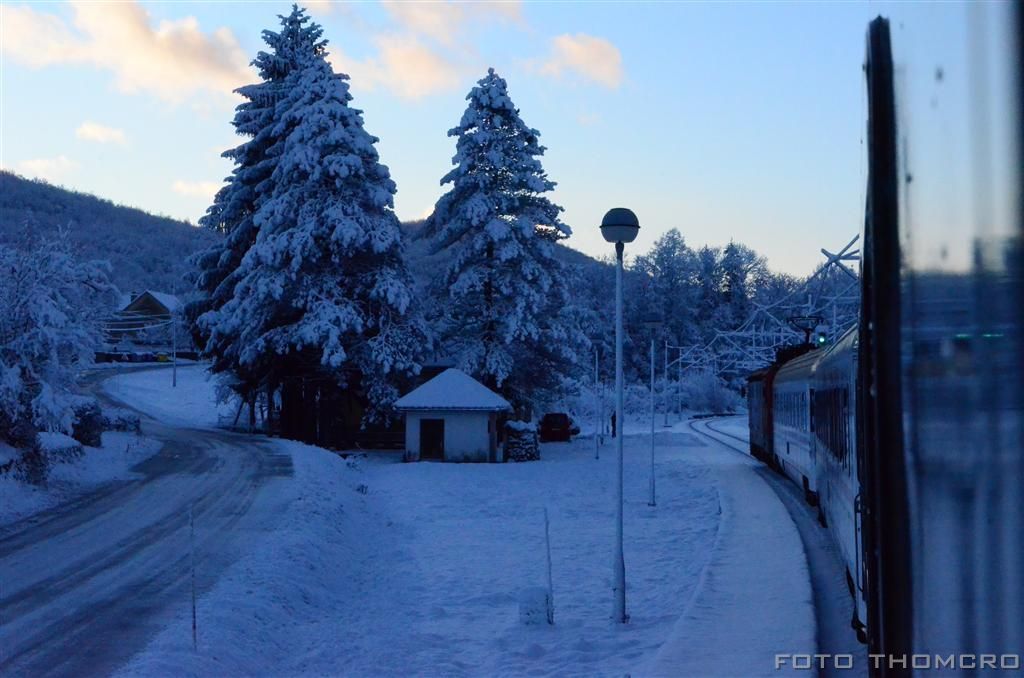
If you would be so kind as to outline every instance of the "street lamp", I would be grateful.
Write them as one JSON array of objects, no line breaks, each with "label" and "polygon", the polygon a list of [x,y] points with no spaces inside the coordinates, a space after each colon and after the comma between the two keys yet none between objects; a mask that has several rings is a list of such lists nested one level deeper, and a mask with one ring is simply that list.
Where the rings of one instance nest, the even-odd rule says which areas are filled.
[{"label": "street lamp", "polygon": [[648,505],[652,507],[656,506],[655,479],[655,402],[655,335],[663,324],[660,316],[652,315],[644,319],[644,326],[651,331],[650,356],[650,427],[651,433],[650,452],[651,464],[650,468],[649,499]]},{"label": "street lamp", "polygon": [[639,230],[639,223],[637,217],[631,210],[624,208],[613,208],[606,213],[601,224],[602,235],[606,241],[615,243],[616,259],[616,366],[615,378],[616,388],[615,400],[617,433],[616,442],[618,461],[617,475],[618,479],[616,519],[616,539],[614,559],[614,618],[621,623],[626,623],[628,619],[625,600],[625,572],[623,542],[623,442],[624,436],[623,397],[623,306],[622,289],[624,244],[635,240]]}]

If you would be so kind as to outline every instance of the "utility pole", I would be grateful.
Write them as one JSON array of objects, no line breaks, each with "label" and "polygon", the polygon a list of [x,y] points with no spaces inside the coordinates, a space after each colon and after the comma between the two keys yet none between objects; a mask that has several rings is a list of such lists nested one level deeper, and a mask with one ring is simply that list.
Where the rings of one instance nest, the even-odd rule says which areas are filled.
[{"label": "utility pole", "polygon": [[663,398],[664,416],[663,427],[669,427],[669,395],[668,391],[669,385],[669,360],[668,356],[669,350],[669,343],[667,339],[665,340],[664,357],[664,368],[663,372],[664,390]]},{"label": "utility pole", "polygon": [[172,388],[176,388],[177,380],[177,353],[176,330],[175,310],[171,310],[171,317],[172,341]]},{"label": "utility pole", "polygon": [[651,441],[650,444],[651,464],[650,471],[650,495],[648,505],[652,507],[656,506],[655,483],[655,418],[656,414],[655,403],[655,340],[652,333],[650,352],[650,385],[651,389],[650,400],[651,415],[650,422]]},{"label": "utility pole", "polygon": [[596,417],[594,435],[595,443],[595,459],[600,459],[601,429],[603,418],[603,400],[600,391],[599,362],[599,349],[595,346],[594,396],[595,394],[595,415]]}]

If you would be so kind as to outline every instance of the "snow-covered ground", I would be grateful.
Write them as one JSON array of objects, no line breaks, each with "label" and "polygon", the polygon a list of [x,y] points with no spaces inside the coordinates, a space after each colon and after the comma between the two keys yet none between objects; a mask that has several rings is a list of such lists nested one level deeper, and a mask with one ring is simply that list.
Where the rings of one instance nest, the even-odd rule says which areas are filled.
[{"label": "snow-covered ground", "polygon": [[[84,447],[82,456],[69,462],[54,464],[49,472],[47,487],[38,487],[18,481],[8,474],[0,477],[0,526],[5,525],[67,501],[92,490],[107,482],[132,479],[137,476],[130,470],[135,465],[159,451],[161,442],[134,433],[106,432],[102,434],[102,447]],[[49,434],[47,438],[52,438],[59,434]],[[5,451],[0,450],[0,458]]]},{"label": "snow-covered ground", "polygon": [[[775,674],[772,651],[814,651],[814,630],[805,560],[798,537],[775,497],[739,456],[716,448],[681,422],[657,434],[658,507],[647,506],[650,437],[626,436],[625,547],[629,625],[610,621],[615,463],[614,444],[604,444],[596,461],[592,438],[543,446],[541,462],[496,465],[401,463],[399,454],[381,453],[347,458],[291,441],[273,441],[292,456],[297,495],[271,533],[259,535],[248,554],[231,567],[198,603],[198,653],[191,648],[191,610],[183,603],[176,617],[123,671],[126,675],[241,675],[614,675]],[[520,626],[518,612],[519,592],[545,583],[543,508],[550,512],[556,625]],[[205,410],[192,399],[167,399],[161,390],[120,382],[116,394],[134,393],[136,407],[158,411],[165,420],[186,420]]]},{"label": "snow-covered ground", "polygon": [[234,417],[235,411],[228,403],[218,403],[215,393],[216,384],[207,371],[205,364],[195,364],[177,368],[177,386],[172,386],[172,369],[166,364],[158,368],[135,371],[117,375],[103,382],[103,390],[123,403],[142,410],[156,419],[178,426],[206,428],[215,427],[219,420]]}]

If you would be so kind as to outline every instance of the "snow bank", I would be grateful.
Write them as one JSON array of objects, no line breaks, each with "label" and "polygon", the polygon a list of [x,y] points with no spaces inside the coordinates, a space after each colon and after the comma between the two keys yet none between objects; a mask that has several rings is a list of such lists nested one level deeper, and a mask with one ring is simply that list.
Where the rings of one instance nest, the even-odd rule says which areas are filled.
[{"label": "snow bank", "polygon": [[215,428],[221,418],[234,417],[234,408],[229,404],[217,403],[215,383],[207,371],[205,365],[186,366],[177,369],[177,386],[172,388],[172,372],[168,366],[117,375],[104,381],[102,387],[105,392],[124,404],[142,411],[159,420],[174,425],[196,428]]},{"label": "snow bank", "polygon": [[[111,481],[126,480],[138,477],[130,468],[159,451],[162,446],[158,441],[131,433],[105,432],[102,436],[103,445],[98,448],[84,446],[82,455],[67,462],[54,464],[50,469],[46,487],[32,486],[17,480],[9,474],[0,476],[0,525],[6,525],[62,503]],[[77,442],[60,434],[40,434],[44,445],[61,447],[69,441],[77,446]],[[11,447],[0,451],[0,461],[17,453]]]}]

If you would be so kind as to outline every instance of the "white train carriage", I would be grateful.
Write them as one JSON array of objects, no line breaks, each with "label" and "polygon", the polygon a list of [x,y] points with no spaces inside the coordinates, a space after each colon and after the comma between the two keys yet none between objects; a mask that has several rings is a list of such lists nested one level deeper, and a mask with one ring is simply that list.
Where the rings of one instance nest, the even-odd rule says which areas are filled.
[{"label": "white train carriage", "polygon": [[862,558],[860,495],[858,468],[856,417],[857,405],[857,363],[858,331],[853,327],[832,346],[818,355],[811,381],[811,417],[812,447],[815,451],[816,465],[816,488],[819,500],[819,519],[827,525],[839,550],[847,572],[847,582],[856,604],[854,626],[861,632],[867,619],[866,598],[867,583],[865,579]]},{"label": "white train carriage", "polygon": [[773,381],[773,454],[779,469],[804,489],[808,502],[817,505],[817,484],[814,441],[811,434],[811,383],[815,367],[819,357],[819,351],[813,351],[788,362],[780,368]]}]

